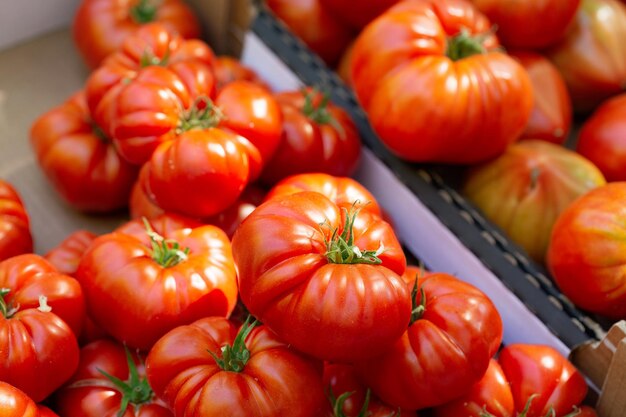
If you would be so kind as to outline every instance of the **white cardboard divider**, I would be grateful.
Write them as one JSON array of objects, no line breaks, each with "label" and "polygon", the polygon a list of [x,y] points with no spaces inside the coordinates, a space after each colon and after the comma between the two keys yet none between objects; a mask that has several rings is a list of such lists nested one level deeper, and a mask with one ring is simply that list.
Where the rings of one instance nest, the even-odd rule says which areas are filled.
[{"label": "white cardboard divider", "polygon": [[[507,344],[520,343],[542,344],[552,346],[564,355],[569,355],[569,348],[562,342],[478,259],[438,219],[409,189],[402,184],[390,170],[367,149],[364,149],[360,166],[355,178],[373,193],[377,200],[392,218],[401,242],[423,261],[430,270],[449,273],[479,288],[494,302],[505,324],[503,342]],[[251,67],[277,91],[299,88],[302,84],[295,74],[254,34],[249,33],[246,38],[242,58],[243,63]]]}]

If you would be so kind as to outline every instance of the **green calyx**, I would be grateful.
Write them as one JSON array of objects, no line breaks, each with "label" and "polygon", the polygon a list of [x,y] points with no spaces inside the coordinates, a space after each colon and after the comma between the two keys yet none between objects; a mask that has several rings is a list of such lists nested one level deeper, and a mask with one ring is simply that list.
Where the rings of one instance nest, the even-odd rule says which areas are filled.
[{"label": "green calyx", "polygon": [[136,5],[130,9],[130,14],[133,21],[138,24],[144,24],[149,23],[155,21],[157,13],[158,8],[154,0],[140,0],[137,5]]},{"label": "green calyx", "polygon": [[232,346],[226,345],[221,348],[221,358],[211,351],[208,351],[220,368],[225,371],[236,372],[242,372],[250,358],[250,352],[247,348],[245,341],[253,329],[258,325],[257,319],[250,323],[252,316],[248,316],[248,317],[242,326],[233,343]]},{"label": "green calyx", "polygon": [[160,265],[166,268],[174,266],[186,260],[190,251],[190,248],[181,248],[179,243],[175,241],[167,239],[155,232],[150,225],[146,218],[143,218],[144,226],[149,237],[152,248],[152,259]]},{"label": "green calyx", "polygon": [[211,99],[207,97],[200,97],[183,116],[179,122],[177,129],[178,134],[194,129],[207,129],[216,127],[226,118],[219,107],[215,105]]},{"label": "green calyx", "polygon": [[[342,208],[346,218],[343,230],[340,235],[337,227],[333,230],[330,239],[326,241],[326,251],[325,255],[329,263],[340,264],[364,264],[377,265],[383,263],[379,257],[384,251],[384,245],[380,242],[380,247],[376,250],[366,250],[362,251],[354,244],[354,223],[360,209],[355,207],[358,202],[355,202],[350,211]],[[323,227],[326,223],[321,224]]]},{"label": "green calyx", "polygon": [[138,372],[137,367],[128,349],[125,346],[125,350],[129,372],[129,379],[124,381],[100,369],[97,370],[108,379],[115,390],[122,394],[122,399],[120,409],[117,414],[117,417],[122,417],[125,413],[129,405],[133,405],[136,408],[145,403],[151,401],[154,396],[153,392],[146,378],[140,379]]},{"label": "green calyx", "polygon": [[140,59],[140,64],[141,68],[152,66],[167,66],[170,56],[170,50],[168,49],[162,58],[157,57],[150,49],[146,49],[143,53]]},{"label": "green calyx", "polygon": [[305,89],[301,91],[304,96],[305,102],[301,112],[309,119],[319,125],[329,125],[339,132],[341,137],[345,137],[345,131],[341,125],[329,110],[330,96],[328,92],[321,92],[316,89]]},{"label": "green calyx", "polygon": [[[533,400],[539,395],[537,394],[532,394],[526,403],[524,409],[516,417],[527,417]],[[574,417],[579,415],[581,411],[578,407],[574,406],[572,412],[562,417]],[[480,417],[496,417],[487,411],[485,405],[481,412]],[[548,411],[544,417],[556,417],[556,413],[553,407],[549,407]]]},{"label": "green calyx", "polygon": [[486,53],[486,49],[482,44],[487,37],[492,35],[492,30],[484,34],[476,35],[471,35],[467,30],[463,29],[458,34],[448,38],[446,54],[451,60],[456,61],[475,55]]},{"label": "green calyx", "polygon": [[91,124],[92,129],[92,133],[103,143],[108,144],[112,143],[111,142],[110,138],[105,134],[104,130],[93,122]]},{"label": "green calyx", "polygon": [[5,297],[11,290],[8,288],[0,288],[0,311],[4,317],[8,319],[12,317],[19,310],[19,306],[13,306],[12,303],[6,303]]},{"label": "green calyx", "polygon": [[[341,395],[337,398],[335,398],[331,388],[329,391],[329,399],[333,408],[333,417],[347,417],[343,410],[345,402],[348,398],[354,394],[354,392],[346,392]],[[364,402],[357,416],[358,417],[367,417],[371,414],[368,409],[369,407],[371,396],[371,390],[367,389],[365,397]],[[400,417],[401,413],[400,408],[396,411],[391,413],[386,417]]]},{"label": "green calyx", "polygon": [[[418,276],[416,276],[415,282],[411,292],[412,308],[411,317],[409,326],[421,319],[425,311],[426,307],[426,297],[423,288],[418,287]],[[419,292],[419,304],[417,300]]]}]

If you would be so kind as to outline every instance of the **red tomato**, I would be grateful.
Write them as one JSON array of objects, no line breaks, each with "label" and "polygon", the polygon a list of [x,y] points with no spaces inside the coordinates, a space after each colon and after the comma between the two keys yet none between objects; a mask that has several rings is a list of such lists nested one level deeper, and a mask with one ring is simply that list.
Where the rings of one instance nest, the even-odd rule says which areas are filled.
[{"label": "red tomato", "polygon": [[352,31],[334,16],[321,4],[321,0],[267,0],[266,4],[297,36],[324,60],[327,64],[332,66],[339,58],[353,37]]},{"label": "red tomato", "polygon": [[554,226],[547,256],[547,265],[555,281],[563,293],[580,308],[616,319],[626,318],[626,276],[621,272],[626,259],[626,239],[624,239],[624,230],[621,225],[625,217],[624,208],[626,204],[626,182],[614,182],[593,190],[578,199],[562,212]]},{"label": "red tomato", "polygon": [[303,192],[272,199],[259,206],[238,228],[233,238],[233,253],[238,270],[240,296],[249,311],[276,333],[282,339],[297,349],[320,359],[337,360],[353,360],[371,357],[384,351],[402,334],[410,317],[410,301],[409,292],[399,275],[403,274],[406,264],[404,254],[390,226],[379,217],[364,210],[350,214],[321,194],[313,192]]},{"label": "red tomato", "polygon": [[217,85],[217,89],[220,90],[228,84],[235,81],[248,81],[258,85],[271,92],[271,89],[266,82],[262,80],[254,70],[244,65],[238,59],[227,56],[218,56],[215,62],[215,73]]},{"label": "red tomato", "polygon": [[135,183],[132,189],[129,204],[130,218],[135,219],[145,217],[149,219],[152,218],[157,217],[165,213],[165,211],[157,205],[149,195],[145,192],[148,170],[148,164],[146,164],[141,168],[138,180]]},{"label": "red tomato", "polygon": [[92,68],[97,67],[105,57],[119,49],[125,40],[135,32],[143,25],[155,21],[162,22],[173,30],[177,31],[186,38],[195,38],[200,36],[200,26],[196,17],[184,0],[82,0],[73,22],[73,34],[74,40],[86,64]]},{"label": "red tomato", "polygon": [[30,223],[28,214],[18,194],[12,186],[7,182],[0,180],[0,261],[20,254],[32,252],[33,248],[33,242],[30,230]]},{"label": "red tomato", "polygon": [[[64,417],[173,417],[173,413],[166,407],[164,403],[156,398],[145,377],[145,369],[142,363],[144,358],[125,353],[125,348],[121,345],[109,340],[99,340],[91,343],[80,350],[80,363],[76,372],[66,386],[56,394],[56,409]],[[121,381],[116,383],[114,378]]]},{"label": "red tomato", "polygon": [[537,262],[544,263],[552,229],[558,217],[572,202],[592,189],[604,185],[606,182],[602,174],[595,165],[580,155],[561,146],[537,140],[527,140],[512,145],[500,157],[472,168],[467,174],[463,188],[463,194],[479,208],[487,218],[503,229],[512,240],[518,244]]},{"label": "red tomato", "polygon": [[339,206],[349,210],[356,201],[365,205],[361,208],[381,217],[381,210],[374,196],[363,186],[354,179],[346,177],[337,177],[322,173],[308,173],[290,176],[284,179],[275,185],[268,193],[265,198],[266,201],[281,196],[307,191],[317,192],[324,195]]},{"label": "red tomato", "polygon": [[264,326],[251,329],[245,323],[239,333],[233,324],[222,318],[210,317],[173,330],[160,339],[150,351],[146,363],[148,379],[158,397],[163,398],[173,410],[176,417],[270,417],[279,416],[302,417],[319,417],[327,409],[321,378],[316,366],[293,351]]},{"label": "red tomato", "polygon": [[581,129],[576,148],[579,153],[593,162],[602,172],[608,181],[626,181],[626,94],[622,94],[604,103],[586,120]]},{"label": "red tomato", "polygon": [[5,382],[0,381],[0,415],[8,417],[60,417],[45,406],[37,406],[32,399],[27,396],[24,392]]},{"label": "red tomato", "polygon": [[598,417],[598,415],[594,409],[590,407],[584,406],[580,408],[580,413],[571,417]]},{"label": "red tomato", "polygon": [[355,124],[346,112],[328,101],[328,96],[310,88],[305,90],[279,93],[276,97],[283,113],[283,132],[279,147],[263,173],[262,180],[266,183],[272,185],[282,179],[295,174],[311,172],[322,172],[338,176],[350,176],[354,171],[359,161],[361,146],[359,134]]},{"label": "red tomato", "polygon": [[526,70],[533,85],[534,105],[528,124],[521,138],[545,140],[557,144],[563,144],[567,138],[571,127],[572,119],[572,106],[565,82],[556,67],[546,58],[536,53],[518,51],[510,53]]},{"label": "red tomato", "polygon": [[165,215],[148,221],[153,232],[148,232],[141,220],[131,221],[114,232],[97,238],[83,256],[77,274],[85,292],[90,314],[98,325],[117,340],[131,347],[147,350],[164,334],[175,327],[211,315],[228,316],[234,308],[237,298],[236,275],[229,240],[221,230],[213,226],[203,226],[188,219]]},{"label": "red tomato", "polygon": [[553,45],[563,38],[573,20],[581,0],[471,0],[477,8],[487,16],[497,27],[497,33],[504,46],[515,48],[538,49],[548,47]]},{"label": "red tomato", "polygon": [[203,218],[215,215],[235,203],[248,183],[256,179],[264,165],[274,152],[279,142],[281,129],[281,118],[278,106],[269,93],[262,88],[247,82],[240,81],[229,84],[221,91],[215,104],[190,114],[184,121],[176,140],[168,141],[157,148],[150,161],[144,191],[162,209],[195,218]]},{"label": "red tomato", "polygon": [[420,277],[413,295],[415,308],[411,322],[400,339],[381,356],[358,363],[357,368],[364,381],[380,399],[392,405],[411,410],[441,405],[470,391],[472,386],[482,378],[488,367],[490,358],[497,352],[502,338],[502,321],[494,305],[484,294],[473,286],[444,273],[434,273]]},{"label": "red tomato", "polygon": [[84,300],[80,285],[75,279],[57,272],[52,265],[37,255],[21,255],[0,262],[0,287],[2,291],[0,298],[0,380],[7,382],[23,391],[36,402],[42,401],[71,377],[78,363],[78,346],[75,334],[79,333],[84,317]]},{"label": "red tomato", "polygon": [[[564,40],[548,52],[548,56],[558,68],[567,83],[575,110],[579,112],[588,112],[606,99],[623,91],[626,80],[626,43],[622,41],[626,38],[626,6],[616,0],[582,0],[576,16],[575,22]],[[542,21],[541,23],[545,30],[548,26]]]},{"label": "red tomato", "polygon": [[390,7],[397,3],[400,0],[363,0],[358,3],[357,8],[352,0],[321,0],[322,5],[342,20],[346,22],[356,30],[360,30]]},{"label": "red tomato", "polygon": [[237,228],[241,223],[246,218],[252,213],[257,206],[261,204],[266,194],[265,190],[250,184],[243,192],[236,202],[220,213],[212,217],[204,219],[203,223],[210,224],[217,226],[225,232],[229,238],[232,238]]},{"label": "red tomato", "polygon": [[93,233],[85,230],[79,230],[72,233],[57,246],[51,250],[45,255],[45,259],[51,263],[58,271],[64,274],[72,276],[75,274],[81,259],[84,253],[97,236]]},{"label": "red tomato", "polygon": [[119,156],[112,143],[94,123],[86,106],[83,92],[79,92],[64,103],[39,117],[32,126],[30,134],[31,143],[41,168],[61,197],[74,208],[88,212],[110,212],[127,206],[131,188],[138,174],[138,169],[128,163]]},{"label": "red tomato", "polygon": [[409,0],[399,3],[366,27],[355,43],[352,61],[352,79],[358,98],[366,111],[373,127],[390,150],[402,158],[415,162],[475,163],[492,158],[503,152],[508,145],[518,139],[527,124],[533,105],[531,81],[522,66],[513,59],[499,51],[497,38],[489,32],[491,24],[474,6],[464,0]]}]

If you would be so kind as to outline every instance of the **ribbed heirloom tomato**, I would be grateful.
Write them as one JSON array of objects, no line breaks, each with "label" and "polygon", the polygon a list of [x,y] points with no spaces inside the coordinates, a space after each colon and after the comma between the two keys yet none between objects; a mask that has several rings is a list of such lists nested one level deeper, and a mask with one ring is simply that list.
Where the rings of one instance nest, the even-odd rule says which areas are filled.
[{"label": "ribbed heirloom tomato", "polygon": [[25,208],[20,197],[13,187],[6,181],[0,180],[0,261],[24,253],[32,252],[33,248],[33,242],[30,230],[30,220]]},{"label": "ribbed heirloom tomato", "polygon": [[497,156],[510,144],[519,138],[528,121],[533,103],[531,82],[523,67],[512,58],[502,53],[489,21],[470,3],[464,0],[408,0],[397,4],[367,26],[357,39],[353,51],[351,76],[358,98],[369,117],[372,126],[389,149],[402,158],[415,162],[475,163]]},{"label": "ribbed heirloom tomato", "polygon": [[44,256],[59,272],[72,276],[75,274],[83,254],[97,236],[91,232],[84,230],[77,230],[71,234],[56,247],[52,249]]},{"label": "ribbed heirloom tomato", "polygon": [[0,381],[0,415],[10,417],[60,417],[45,406],[37,406],[32,399],[27,396],[24,392],[5,382]]},{"label": "ribbed heirloom tomato", "polygon": [[237,266],[241,299],[250,312],[288,343],[301,351],[322,359],[352,361],[374,356],[383,352],[402,334],[410,318],[410,294],[400,275],[405,271],[406,261],[402,249],[390,226],[379,217],[364,210],[359,211],[343,209],[323,195],[315,192],[303,192],[274,198],[261,205],[244,220],[233,236],[233,253]]}]

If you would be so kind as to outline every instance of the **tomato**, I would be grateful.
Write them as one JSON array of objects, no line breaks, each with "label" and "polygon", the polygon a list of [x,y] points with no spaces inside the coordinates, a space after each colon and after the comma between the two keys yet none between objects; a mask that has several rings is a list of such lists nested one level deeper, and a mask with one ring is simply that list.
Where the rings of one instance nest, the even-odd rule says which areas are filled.
[{"label": "tomato", "polygon": [[556,67],[546,58],[537,53],[517,51],[510,54],[518,60],[526,70],[533,85],[534,105],[530,118],[522,137],[529,139],[539,139],[558,144],[563,144],[567,138],[571,127],[572,119],[572,106],[566,84]]},{"label": "tomato", "polygon": [[581,0],[471,0],[477,8],[487,16],[497,27],[497,33],[504,46],[514,48],[537,49],[545,48],[553,45],[563,38],[572,22]]},{"label": "tomato", "polygon": [[330,103],[327,95],[309,88],[301,91],[282,92],[276,96],[283,114],[283,132],[278,149],[263,172],[262,181],[271,185],[290,175],[309,172],[322,172],[337,176],[349,176],[354,172],[359,160],[361,147],[359,133],[350,116],[342,109]]},{"label": "tomato", "polygon": [[164,334],[175,327],[211,315],[228,316],[234,308],[237,298],[236,275],[231,253],[230,243],[224,232],[213,226],[203,226],[193,221],[173,216],[165,215],[148,221],[151,231],[139,220],[131,221],[114,232],[97,238],[83,256],[76,275],[83,286],[88,303],[90,315],[99,326],[117,340],[135,348],[147,350]]},{"label": "tomato", "polygon": [[583,123],[576,147],[577,152],[589,159],[602,171],[608,181],[626,181],[626,94],[622,94],[605,102]]},{"label": "tomato", "polygon": [[97,237],[94,233],[84,230],[78,230],[72,233],[57,246],[51,250],[45,255],[45,259],[49,262],[61,273],[72,276],[75,274],[83,254]]},{"label": "tomato", "polygon": [[602,174],[595,165],[580,155],[561,146],[538,140],[526,140],[513,145],[502,155],[496,159],[474,167],[468,172],[463,189],[463,194],[481,210],[487,218],[500,227],[514,242],[518,244],[537,262],[543,262],[547,251],[553,226],[559,215],[575,200],[589,191],[606,183]]},{"label": "tomato", "polygon": [[253,185],[249,185],[243,192],[236,202],[220,213],[212,217],[204,219],[203,222],[217,226],[225,232],[229,238],[232,238],[237,228],[241,223],[246,218],[252,213],[257,206],[261,204],[265,196],[266,192],[262,189]]},{"label": "tomato", "polygon": [[571,417],[598,417],[598,415],[595,410],[590,407],[584,406],[580,408],[580,413]]},{"label": "tomato", "polygon": [[30,135],[31,143],[41,168],[60,196],[72,207],[85,212],[110,212],[127,206],[131,188],[137,176],[138,170],[120,157],[114,147],[111,140],[93,122],[85,103],[84,93],[79,92],[64,103],[39,117],[31,128]]},{"label": "tomato", "polygon": [[307,45],[315,52],[329,65],[334,65],[353,37],[352,30],[334,16],[322,5],[321,0],[267,0],[266,5]]},{"label": "tomato", "polygon": [[274,198],[261,205],[242,222],[233,238],[233,254],[238,270],[240,296],[248,310],[294,348],[318,358],[330,360],[354,360],[381,354],[404,332],[410,316],[410,301],[409,292],[399,275],[404,272],[406,262],[402,249],[389,225],[379,217],[365,210],[347,212],[323,195],[315,192],[303,192]]},{"label": "tomato", "polygon": [[143,25],[155,21],[162,22],[172,29],[177,31],[186,38],[195,38],[200,36],[200,25],[194,14],[184,0],[82,0],[73,21],[72,33],[76,45],[86,64],[91,68],[97,67],[105,57],[119,49],[125,40],[135,32]]},{"label": "tomato", "polygon": [[363,416],[372,417],[417,417],[416,413],[412,411],[403,411],[389,406],[372,397],[368,389],[359,380],[352,366],[343,364],[336,364],[326,363],[324,366],[324,384],[328,389],[334,412],[329,417],[359,417]]},{"label": "tomato", "polygon": [[268,193],[265,198],[265,201],[281,196],[307,191],[317,192],[324,195],[339,206],[349,210],[356,201],[363,205],[363,209],[381,217],[381,210],[374,196],[363,186],[354,179],[346,177],[338,177],[322,173],[308,173],[290,176],[284,179],[275,185]]},{"label": "tomato", "polygon": [[[152,23],[141,27],[125,40],[121,48],[103,61],[102,65],[89,76],[85,88],[87,101],[90,111],[94,114],[98,113],[98,108],[104,97],[110,90],[121,83],[125,83],[137,77],[142,68],[156,65],[169,68],[178,63],[185,62],[191,62],[206,65],[211,71],[215,64],[215,57],[210,47],[202,41],[197,39],[185,40],[178,33],[162,23]],[[214,93],[214,79],[210,78],[206,82],[210,84],[206,91]]]},{"label": "tomato", "polygon": [[215,62],[215,73],[217,85],[217,89],[220,90],[229,83],[242,80],[251,82],[271,91],[271,89],[265,81],[260,78],[254,70],[244,65],[238,59],[227,56],[218,56]]},{"label": "tomato", "polygon": [[397,3],[400,0],[364,0],[359,2],[358,7],[350,0],[321,0],[322,5],[342,20],[346,22],[356,30],[360,30],[390,7]]},{"label": "tomato", "polygon": [[469,393],[462,397],[434,409],[434,413],[435,417],[483,417],[483,412],[486,412],[496,417],[515,417],[515,406],[509,383],[500,366],[496,360],[492,359],[489,364],[487,371],[481,380],[473,386]]},{"label": "tomato", "polygon": [[75,334],[79,333],[84,317],[84,300],[80,285],[75,279],[57,272],[52,265],[39,256],[26,254],[14,257],[0,262],[0,343],[0,380],[7,382],[23,391],[36,402],[42,401],[71,377],[78,363],[78,346]]},{"label": "tomato", "polygon": [[145,164],[140,171],[139,177],[133,186],[129,202],[129,206],[130,218],[135,219],[145,217],[149,219],[151,218],[158,217],[166,212],[154,202],[152,197],[147,194],[144,188],[144,184],[146,183],[149,166]]},{"label": "tomato", "polygon": [[160,339],[151,350],[146,361],[147,378],[158,397],[163,398],[172,409],[177,417],[220,417],[224,416],[251,417],[270,417],[279,416],[302,417],[319,417],[326,408],[321,376],[315,365],[292,350],[264,326],[251,329],[247,321],[238,333],[235,325],[223,318],[210,317],[173,330]]},{"label": "tomato", "polygon": [[0,180],[0,261],[20,254],[32,252],[33,248],[33,241],[30,230],[30,222],[28,214],[19,195],[11,185],[6,181]]},{"label": "tomato", "polygon": [[281,117],[277,104],[266,90],[248,82],[238,81],[230,84],[221,91],[215,104],[207,103],[208,107],[191,113],[180,128],[181,132],[175,140],[167,141],[157,148],[150,161],[144,191],[162,209],[195,218],[203,218],[215,215],[232,205],[240,196],[247,184],[255,180],[279,143],[281,127]]},{"label": "tomato", "polygon": [[557,67],[567,83],[576,112],[588,112],[606,99],[623,91],[626,80],[626,45],[623,41],[626,37],[626,6],[616,0],[582,0],[573,26],[563,41],[548,51],[548,56]]},{"label": "tomato", "polygon": [[144,358],[126,352],[123,346],[109,340],[99,340],[91,343],[80,350],[80,363],[76,372],[66,386],[56,394],[56,409],[64,417],[173,417],[173,413],[166,407],[164,403],[156,398],[145,377],[145,368],[142,363]]},{"label": "tomato", "polygon": [[475,163],[495,157],[520,136],[528,122],[533,105],[532,84],[523,67],[510,57],[500,52],[497,38],[489,31],[491,24],[474,6],[462,0],[408,0],[394,6],[365,28],[356,41],[353,52],[351,76],[358,98],[369,117],[372,126],[386,146],[399,157],[415,162]]},{"label": "tomato", "polygon": [[615,182],[592,190],[574,202],[562,212],[554,226],[547,255],[547,265],[556,283],[563,293],[580,308],[616,319],[626,318],[626,276],[621,272],[626,261],[626,242],[621,224],[626,214],[623,209],[626,205],[626,182]]},{"label": "tomato", "polygon": [[364,381],[380,399],[391,405],[411,410],[441,405],[470,391],[472,386],[481,379],[487,370],[490,358],[497,352],[502,339],[502,321],[493,303],[480,290],[445,273],[431,273],[419,278],[413,296],[415,309],[409,325],[399,340],[381,356],[357,363],[357,369]]},{"label": "tomato", "polygon": [[10,417],[60,417],[49,409],[43,406],[37,406],[24,392],[5,382],[0,381],[0,415]]}]

